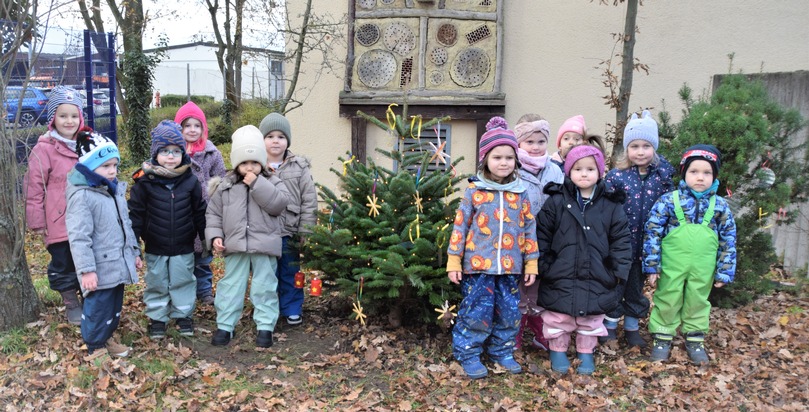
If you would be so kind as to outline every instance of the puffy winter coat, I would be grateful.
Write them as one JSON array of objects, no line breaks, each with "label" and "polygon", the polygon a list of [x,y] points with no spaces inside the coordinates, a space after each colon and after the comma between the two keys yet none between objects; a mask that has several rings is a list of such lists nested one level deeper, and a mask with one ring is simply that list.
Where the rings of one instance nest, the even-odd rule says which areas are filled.
[{"label": "puffy winter coat", "polygon": [[307,159],[288,152],[286,159],[273,173],[283,181],[291,196],[291,200],[282,216],[283,226],[282,234],[285,236],[297,233],[311,233],[310,227],[317,223],[317,218],[315,212],[317,208],[317,195],[314,182],[310,170],[310,165]]},{"label": "puffy winter coat", "polygon": [[537,174],[533,174],[529,171],[525,169],[519,169],[520,178],[522,179],[531,204],[531,212],[535,217],[540,211],[542,206],[549,196],[544,191],[544,187],[549,183],[562,183],[564,179],[564,174],[557,164],[551,161],[547,161],[544,168]]},{"label": "puffy winter coat", "polygon": [[[689,189],[684,180],[679,183],[678,189],[680,202],[685,217],[689,223],[701,224],[709,205],[711,196],[716,196],[713,220],[707,225],[718,234],[718,242],[717,263],[714,276],[715,280],[720,282],[729,283],[734,280],[736,269],[736,225],[730,209],[725,199],[717,195],[714,189],[704,195],[701,199],[697,199]],[[681,224],[676,217],[672,191],[660,197],[651,210],[645,226],[643,272],[648,275],[661,274],[661,244],[664,237]]]},{"label": "puffy winter coat", "polygon": [[631,264],[631,248],[628,224],[622,205],[626,195],[620,190],[606,191],[602,180],[597,183],[590,203],[582,210],[578,198],[578,190],[570,179],[566,178],[564,184],[549,184],[544,191],[551,196],[545,203],[538,217],[538,244],[540,252],[539,273],[539,292],[538,305],[552,311],[575,316],[587,316],[607,313],[619,304],[623,291],[617,287],[619,283],[626,281]]},{"label": "puffy winter coat", "polygon": [[210,249],[213,239],[222,237],[225,248],[225,255],[236,253],[256,253],[280,257],[282,252],[281,223],[280,216],[286,209],[291,197],[285,185],[278,177],[264,173],[258,176],[251,186],[245,185],[235,172],[231,171],[220,181],[213,179],[210,186],[211,199],[207,207],[205,236],[206,246]]},{"label": "puffy winter coat", "polygon": [[135,261],[140,252],[138,243],[131,226],[126,201],[126,183],[118,182],[114,195],[110,193],[106,179],[92,172],[80,163],[68,174],[66,226],[69,234],[70,246],[77,274],[80,280],[83,273],[96,272],[98,279],[98,289],[109,289],[121,284],[133,284],[138,282],[138,276],[135,266]]},{"label": "puffy winter coat", "polygon": [[660,160],[657,164],[648,165],[646,178],[642,178],[639,173],[637,165],[626,169],[613,169],[608,172],[605,178],[605,183],[608,189],[614,188],[623,190],[627,195],[627,200],[624,204],[624,210],[627,216],[632,237],[633,260],[638,260],[642,258],[641,250],[643,242],[644,226],[650,210],[660,196],[674,189],[672,178],[675,171],[671,164],[664,158],[658,155]]},{"label": "puffy winter coat", "polygon": [[69,240],[65,224],[67,175],[76,164],[79,156],[64,143],[53,138],[48,134],[40,136],[28,159],[28,170],[25,176],[24,182],[26,202],[26,216],[28,229],[36,230],[47,229],[47,235],[44,240],[47,245]]},{"label": "puffy winter coat", "polygon": [[[142,168],[133,177],[135,182],[130,192],[130,198],[128,203],[133,230],[136,236],[144,241],[146,253],[164,256],[175,256],[194,252],[194,243],[197,238],[204,239],[206,204],[202,197],[201,187],[196,177],[187,168],[182,175],[171,178],[162,177],[150,172],[144,172]],[[186,160],[185,165],[189,164]]]}]

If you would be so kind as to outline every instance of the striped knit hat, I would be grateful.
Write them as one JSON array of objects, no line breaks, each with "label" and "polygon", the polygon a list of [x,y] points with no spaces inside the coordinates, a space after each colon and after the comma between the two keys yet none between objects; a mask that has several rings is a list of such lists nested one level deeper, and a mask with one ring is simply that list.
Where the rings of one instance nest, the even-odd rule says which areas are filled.
[{"label": "striped knit hat", "polygon": [[150,152],[153,159],[156,155],[157,151],[169,145],[176,145],[185,152],[186,143],[182,135],[182,131],[180,125],[171,120],[162,120],[151,132],[152,142]]},{"label": "striped knit hat", "polygon": [[481,136],[479,143],[479,163],[482,163],[487,154],[494,148],[498,146],[505,145],[511,146],[514,150],[516,154],[519,147],[515,135],[513,131],[509,130],[505,119],[499,116],[495,116],[489,120],[486,126],[487,131]]},{"label": "striped knit hat", "polygon": [[[84,106],[84,102],[82,102],[81,96],[73,87],[60,85],[52,89],[48,99],[47,109],[48,117],[48,129],[53,131],[53,122],[57,108],[63,104],[71,104],[76,106],[79,111],[79,122],[80,122],[78,130],[82,129],[84,125],[84,116],[82,107]],[[72,138],[72,136],[62,136],[66,138]]]}]

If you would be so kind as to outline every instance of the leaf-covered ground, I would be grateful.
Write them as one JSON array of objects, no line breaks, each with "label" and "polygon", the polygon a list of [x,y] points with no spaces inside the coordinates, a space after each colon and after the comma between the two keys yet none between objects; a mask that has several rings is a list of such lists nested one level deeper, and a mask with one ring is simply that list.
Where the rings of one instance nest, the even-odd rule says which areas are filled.
[{"label": "leaf-covered ground", "polygon": [[434,327],[409,327],[385,330],[382,318],[371,317],[367,328],[349,318],[351,304],[336,296],[306,297],[304,326],[292,328],[279,321],[274,347],[264,350],[254,348],[255,331],[247,309],[234,340],[227,348],[212,347],[209,342],[216,323],[213,308],[197,308],[197,334],[191,338],[182,337],[172,330],[163,341],[153,342],[147,337],[140,285],[128,288],[119,339],[135,348],[129,358],[85,361],[79,329],[64,323],[58,296],[48,292],[44,276],[47,254],[33,246],[28,254],[34,279],[44,303],[41,318],[23,329],[0,335],[0,404],[5,411],[80,410],[252,411],[271,410],[504,410],[712,410],[806,410],[809,403],[809,354],[809,299],[782,292],[759,299],[752,304],[736,310],[714,309],[711,320],[714,331],[707,341],[712,361],[709,366],[698,368],[689,364],[680,340],[676,342],[670,363],[649,363],[644,353],[613,344],[601,348],[596,356],[598,367],[593,377],[551,374],[547,354],[530,348],[516,354],[527,372],[516,376],[494,368],[488,378],[474,382],[466,379],[459,365],[452,360],[449,335]]}]

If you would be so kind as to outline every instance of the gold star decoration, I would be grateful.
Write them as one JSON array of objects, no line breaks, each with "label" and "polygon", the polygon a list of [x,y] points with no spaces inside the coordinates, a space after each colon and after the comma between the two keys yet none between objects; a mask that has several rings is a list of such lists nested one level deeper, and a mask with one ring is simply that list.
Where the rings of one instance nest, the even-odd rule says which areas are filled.
[{"label": "gold star decoration", "polygon": [[417,190],[414,196],[415,203],[418,213],[422,213],[423,212],[423,208],[422,199],[418,191]]},{"label": "gold star decoration", "polygon": [[433,309],[440,314],[437,318],[440,321],[446,322],[448,320],[452,324],[454,324],[454,318],[458,315],[452,312],[456,307],[456,305],[449,306],[448,301],[445,301],[441,308]]},{"label": "gold star decoration", "polygon": [[369,203],[365,204],[370,208],[368,215],[370,216],[377,217],[380,212],[380,209],[379,211],[380,205],[376,202],[378,202],[378,199],[374,193],[372,198],[370,195],[366,197],[369,202]]},{"label": "gold star decoration", "polygon": [[365,318],[367,318],[367,315],[363,313],[363,309],[360,302],[358,301],[353,303],[353,308],[352,312],[356,313],[356,317],[360,322],[362,326],[366,326]]},{"label": "gold star decoration", "polygon": [[439,146],[437,146],[431,142],[429,143],[433,150],[432,149],[433,154],[429,161],[430,164],[435,160],[436,166],[439,166],[439,162],[446,164],[445,158],[451,158],[448,154],[444,152],[444,148],[447,142],[445,141],[441,143],[439,139]]}]

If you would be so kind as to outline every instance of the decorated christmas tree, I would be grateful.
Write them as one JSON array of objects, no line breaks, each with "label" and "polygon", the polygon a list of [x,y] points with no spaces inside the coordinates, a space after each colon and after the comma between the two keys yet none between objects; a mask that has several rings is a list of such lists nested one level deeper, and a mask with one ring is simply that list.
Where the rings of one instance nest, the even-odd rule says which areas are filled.
[{"label": "decorated christmas tree", "polygon": [[[391,151],[376,150],[391,161],[391,168],[376,164],[369,158],[364,165],[350,154],[341,158],[342,170],[330,169],[339,176],[340,194],[319,185],[321,199],[328,205],[327,210],[320,212],[319,223],[308,238],[305,254],[307,267],[324,272],[327,278],[333,280],[342,294],[353,299],[355,316],[364,324],[366,315],[373,317],[386,315],[391,326],[400,326],[403,315],[424,321],[435,318],[435,308],[459,299],[457,288],[451,286],[446,274],[445,261],[447,243],[459,198],[451,195],[457,190],[454,185],[464,178],[455,173],[455,166],[462,158],[452,161],[444,151],[438,135],[438,145],[420,138],[421,132],[449,119],[443,118],[422,122],[420,115],[408,118],[405,105],[401,115],[394,115],[392,105],[388,109],[387,123],[359,112],[366,119],[389,132],[392,139],[414,138],[417,144]],[[444,167],[427,168],[430,163]]]}]

